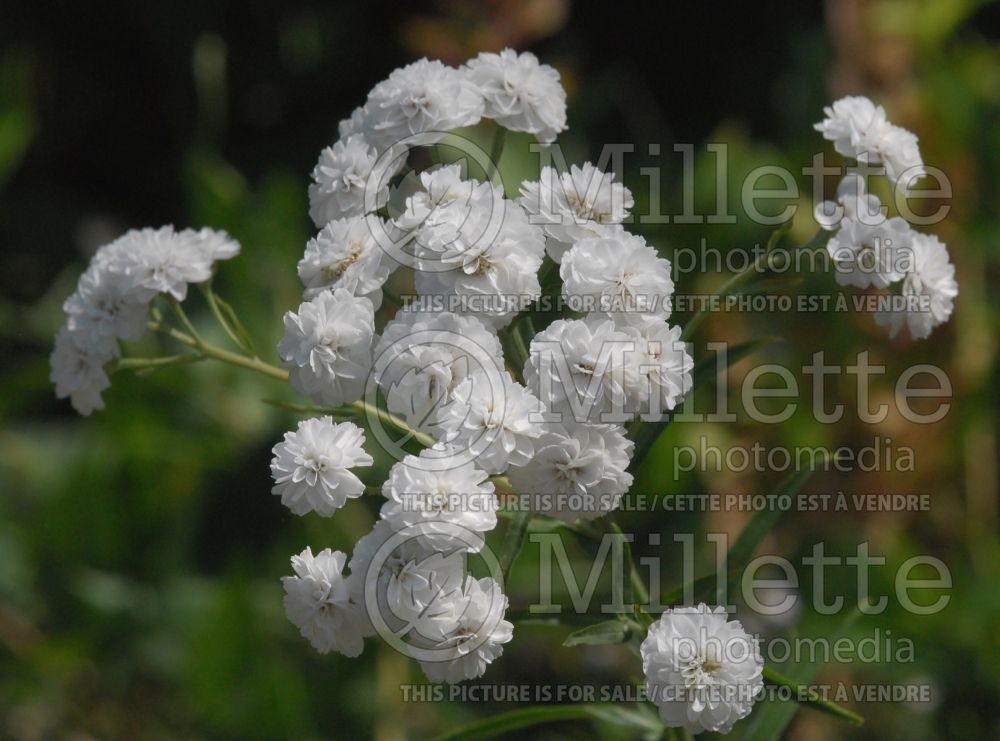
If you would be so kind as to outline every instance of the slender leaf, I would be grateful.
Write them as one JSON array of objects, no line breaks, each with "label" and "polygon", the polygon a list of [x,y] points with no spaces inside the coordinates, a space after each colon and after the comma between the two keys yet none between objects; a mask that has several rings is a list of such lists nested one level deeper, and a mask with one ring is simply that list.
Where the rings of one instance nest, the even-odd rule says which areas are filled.
[{"label": "slender leaf", "polygon": [[807,685],[799,683],[765,666],[763,674],[765,681],[771,685],[782,686],[792,689],[797,703],[828,714],[858,726],[863,725],[864,719],[859,715],[831,701],[824,699]]},{"label": "slender leaf", "polygon": [[592,625],[573,632],[563,642],[563,646],[570,647],[584,645],[602,645],[626,643],[637,633],[644,633],[643,628],[632,621],[614,619]]},{"label": "slender leaf", "polygon": [[[743,571],[764,538],[777,522],[783,511],[778,507],[766,507],[754,515],[750,522],[741,531],[736,541],[729,550],[726,561],[726,567],[729,573],[727,584],[729,594],[733,594],[739,587]],[[774,495],[795,497],[813,473],[812,468],[794,472],[778,485]],[[817,465],[823,466],[829,458],[824,454],[817,457]],[[726,595],[719,595],[720,600]]]},{"label": "slender leaf", "polygon": [[662,732],[662,726],[652,714],[645,710],[625,708],[617,705],[601,704],[582,705],[547,705],[524,708],[493,716],[452,731],[438,737],[436,741],[477,741],[495,737],[539,724],[570,720],[581,720],[600,721],[652,734]]}]

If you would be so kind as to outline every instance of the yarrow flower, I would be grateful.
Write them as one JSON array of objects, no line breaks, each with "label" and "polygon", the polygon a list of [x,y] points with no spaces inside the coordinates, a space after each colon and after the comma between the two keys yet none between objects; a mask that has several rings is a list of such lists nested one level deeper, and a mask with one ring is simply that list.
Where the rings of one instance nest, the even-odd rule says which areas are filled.
[{"label": "yarrow flower", "polygon": [[485,472],[457,456],[442,455],[442,449],[423,450],[420,456],[408,456],[393,466],[383,487],[383,494],[387,499],[380,514],[396,531],[408,528],[430,548],[446,550],[455,545],[456,529],[477,541],[468,550],[478,553],[483,543],[478,537],[495,528],[497,504],[492,483]]},{"label": "yarrow flower", "polygon": [[903,310],[877,312],[875,319],[879,325],[887,328],[893,339],[905,325],[912,339],[926,339],[935,327],[948,321],[953,311],[954,301],[960,291],[954,277],[955,269],[950,260],[946,246],[936,236],[914,233],[912,241],[913,260],[911,269],[903,279],[901,293],[911,304]]},{"label": "yarrow flower", "polygon": [[360,215],[382,208],[388,200],[390,179],[400,167],[405,157],[405,152],[382,155],[359,134],[353,134],[324,149],[312,173],[312,182],[309,187],[310,216],[317,227],[322,227],[336,219]]},{"label": "yarrow flower", "polygon": [[634,336],[619,329],[613,319],[596,313],[581,320],[558,319],[531,340],[528,360],[523,371],[526,385],[550,412],[562,413],[564,420],[620,423],[632,418],[647,399],[648,388],[640,374],[641,349]]},{"label": "yarrow flower", "polygon": [[618,507],[621,497],[632,484],[632,476],[627,470],[634,446],[619,425],[582,424],[549,425],[543,435],[536,440],[534,456],[524,466],[510,466],[508,476],[517,493],[531,495],[536,512],[570,522],[578,518],[592,519],[605,515]]},{"label": "yarrow flower", "polygon": [[503,645],[511,641],[513,636],[513,624],[503,618],[509,601],[495,580],[488,577],[477,580],[469,576],[462,595],[453,602],[454,626],[441,636],[434,636],[432,641],[417,638],[413,642],[416,647],[433,652],[433,657],[420,660],[420,665],[430,681],[454,683],[480,677],[485,673],[487,666],[502,655]]},{"label": "yarrow flower", "polygon": [[705,731],[728,733],[737,721],[747,716],[763,688],[763,666],[758,639],[746,633],[738,620],[728,620],[725,607],[711,608],[701,604],[697,607],[683,607],[667,610],[650,628],[640,647],[647,696],[658,707],[661,720],[667,727],[683,727],[693,734]]},{"label": "yarrow flower", "polygon": [[354,296],[344,288],[321,293],[311,300],[300,305],[297,312],[286,312],[284,319],[284,334],[278,346],[278,352],[290,374],[289,380],[294,389],[310,396],[320,403],[338,406],[358,400],[362,396],[371,366],[371,346],[374,334],[374,315],[372,303],[367,298]]},{"label": "yarrow flower", "polygon": [[353,602],[362,607],[367,633],[373,635],[378,632],[373,620],[376,615],[387,629],[398,635],[413,633],[424,636],[440,636],[455,627],[453,601],[461,595],[465,578],[464,545],[457,537],[446,551],[427,547],[426,541],[417,534],[419,527],[396,531],[387,520],[376,520],[373,529],[356,543],[348,564],[350,574],[349,581]]},{"label": "yarrow flower", "polygon": [[834,143],[835,150],[844,157],[866,161],[871,164],[884,164],[889,179],[898,185],[905,175],[904,189],[926,173],[916,137],[913,133],[888,121],[884,108],[861,96],[848,96],[823,109],[827,118],[815,125],[815,129],[823,134],[824,138]]},{"label": "yarrow flower", "polygon": [[559,133],[566,129],[566,94],[560,82],[559,73],[552,67],[540,64],[536,56],[528,52],[519,54],[509,48],[498,53],[483,53],[466,63],[470,80],[479,88],[485,100],[484,116],[492,119],[508,130],[532,133],[542,144],[551,144]]},{"label": "yarrow flower", "polygon": [[372,216],[355,216],[348,218],[332,220],[322,228],[318,235],[308,242],[303,256],[298,265],[298,274],[305,288],[304,296],[308,301],[323,291],[344,288],[354,295],[370,299],[376,310],[382,303],[382,288],[395,265],[379,241],[386,228],[380,218]]},{"label": "yarrow flower", "polygon": [[374,375],[385,396],[388,409],[394,413],[402,415],[411,426],[440,438],[439,422],[451,401],[451,394],[464,378],[477,370],[484,369],[494,373],[503,371],[502,351],[497,336],[476,318],[447,312],[436,313],[402,309],[387,325],[374,350]]},{"label": "yarrow flower", "polygon": [[283,441],[272,448],[271,472],[275,482],[272,493],[281,496],[282,503],[298,516],[313,511],[322,516],[329,517],[346,503],[347,499],[361,496],[364,492],[364,483],[349,469],[373,465],[373,459],[363,448],[364,434],[358,426],[350,422],[334,423],[330,416],[303,420],[294,432],[285,433]]},{"label": "yarrow flower", "polygon": [[638,314],[618,314],[613,317],[619,330],[634,339],[636,351],[635,358],[630,358],[638,367],[639,389],[633,396],[639,403],[631,405],[645,420],[659,419],[663,413],[674,409],[693,388],[693,360],[681,338],[682,330],[679,326],[671,327],[664,319]]},{"label": "yarrow flower", "polygon": [[502,474],[509,465],[524,466],[534,454],[535,440],[544,431],[541,423],[542,405],[534,395],[510,377],[509,373],[491,374],[481,370],[463,380],[456,386],[440,425],[445,442],[457,449],[467,451],[478,467],[491,474]]},{"label": "yarrow flower", "polygon": [[408,199],[406,211],[394,222],[398,232],[411,234],[412,251],[416,258],[415,287],[420,295],[461,299],[452,303],[463,313],[471,313],[494,327],[503,327],[531,301],[542,294],[537,275],[544,256],[544,235],[540,228],[529,223],[528,216],[517,203],[505,199],[500,188],[473,180],[463,180],[458,165],[452,165],[421,175],[423,188]]},{"label": "yarrow flower", "polygon": [[180,301],[185,297],[189,283],[208,281],[215,261],[230,258],[239,253],[239,244],[224,232],[208,229],[175,231],[171,226],[156,229],[131,230],[112,242],[99,248],[78,282],[76,290],[63,304],[66,322],[57,335],[54,350],[50,357],[51,378],[58,398],[69,398],[75,409],[84,416],[104,407],[102,393],[111,385],[105,367],[120,354],[118,342],[139,340],[146,331],[149,305],[158,293],[165,293]]},{"label": "yarrow flower", "polygon": [[345,553],[325,549],[314,556],[309,547],[290,560],[296,575],[283,577],[282,582],[285,592],[284,604],[287,617],[319,653],[335,651],[349,657],[356,657],[363,652],[365,626],[358,605],[352,601],[348,582],[343,573],[346,557]]},{"label": "yarrow flower", "polygon": [[391,73],[390,77],[373,88],[364,107],[364,135],[380,152],[415,134],[427,134],[429,138],[421,143],[428,144],[454,129],[478,123],[482,116],[484,105],[482,94],[463,71],[447,66],[437,60],[421,59]]},{"label": "yarrow flower", "polygon": [[560,173],[552,167],[543,167],[538,182],[522,182],[519,202],[529,215],[532,224],[541,225],[547,235],[546,252],[556,263],[560,263],[565,252],[577,242],[588,237],[603,236],[606,226],[621,224],[628,216],[634,202],[631,192],[622,184],[614,182],[614,174],[604,173],[588,162],[581,167],[572,166],[569,172]]},{"label": "yarrow flower", "polygon": [[571,307],[583,311],[644,313],[665,318],[670,314],[674,286],[671,278],[669,261],[661,257],[639,236],[630,234],[620,227],[607,229],[603,235],[581,239],[563,256],[559,271],[563,282],[562,292]]}]

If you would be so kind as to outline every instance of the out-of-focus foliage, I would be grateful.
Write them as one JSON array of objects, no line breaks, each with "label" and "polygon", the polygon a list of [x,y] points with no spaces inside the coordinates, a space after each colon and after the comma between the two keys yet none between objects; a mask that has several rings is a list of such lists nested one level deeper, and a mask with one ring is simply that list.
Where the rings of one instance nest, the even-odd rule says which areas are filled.
[{"label": "out-of-focus foliage", "polygon": [[[0,384],[0,736],[26,739],[61,737],[77,731],[98,737],[422,737],[512,706],[453,702],[402,704],[399,683],[424,680],[410,662],[371,643],[361,660],[317,656],[283,618],[279,579],[302,546],[349,548],[370,527],[378,502],[354,502],[328,521],[290,516],[269,493],[268,450],[295,417],[257,399],[293,399],[290,390],[229,368],[202,363],[143,376],[115,375],[106,410],[82,421],[52,397],[46,360],[61,304],[93,249],[130,226],[168,224],[226,228],[243,243],[243,255],[225,265],[216,284],[272,359],[282,313],[300,300],[294,266],[311,231],[304,188],[316,155],[372,84],[415,55],[435,53],[454,63],[484,46],[527,45],[560,70],[570,94],[570,131],[562,141],[569,162],[596,157],[604,143],[634,142],[623,176],[643,205],[648,182],[640,167],[662,167],[664,213],[679,212],[685,184],[676,141],[695,145],[695,211],[712,214],[716,204],[715,164],[704,143],[729,143],[730,204],[738,204],[740,175],[761,164],[806,165],[821,145],[811,127],[825,102],[848,92],[871,94],[920,137],[925,159],[946,172],[953,185],[952,215],[935,229],[950,245],[962,290],[954,320],[923,344],[889,343],[867,315],[719,316],[703,325],[703,338],[737,340],[778,330],[787,339],[764,355],[795,369],[824,349],[828,363],[847,364],[866,348],[891,371],[873,382],[873,404],[888,399],[897,374],[910,364],[929,360],[945,367],[956,389],[953,410],[939,425],[910,425],[896,415],[875,429],[852,418],[822,426],[804,408],[784,425],[679,425],[668,430],[639,476],[641,489],[661,493],[768,491],[782,474],[676,473],[670,450],[706,434],[713,444],[866,446],[877,433],[916,450],[916,472],[822,474],[809,484],[816,490],[931,492],[930,513],[799,514],[782,520],[766,547],[798,562],[821,539],[832,554],[852,554],[860,540],[887,557],[888,570],[874,572],[873,592],[892,593],[891,570],[915,552],[937,555],[950,566],[955,582],[951,607],[930,619],[897,609],[855,621],[848,631],[859,639],[879,627],[916,642],[915,662],[830,666],[824,678],[852,682],[930,682],[936,690],[932,704],[859,704],[869,723],[859,731],[803,710],[791,727],[789,738],[990,738],[1000,705],[1000,554],[997,543],[997,263],[1000,227],[1000,10],[966,0],[833,2],[824,10],[804,4],[677,7],[670,25],[655,23],[641,7],[528,0],[482,4],[454,0],[416,8],[388,3],[95,3],[4,7],[0,24]],[[639,675],[637,661],[624,647],[561,648],[566,629],[525,625],[485,679],[497,683],[621,682]],[[736,224],[638,226],[668,257],[679,247],[744,248],[767,238],[768,230],[740,218]],[[639,533],[637,556],[661,553],[644,536],[740,530],[746,513],[622,515],[624,529]],[[538,738],[607,738],[624,733],[596,722],[574,721],[535,729]],[[507,590],[515,607],[533,599],[536,549],[528,547]],[[523,137],[512,137],[504,161],[509,190],[536,165]],[[821,635],[837,622],[806,612],[796,626],[754,625],[755,630]],[[813,235],[806,189],[789,240],[803,243]],[[711,291],[722,275],[681,276],[683,292]],[[832,571],[827,594],[854,594],[853,573]],[[851,383],[831,388],[830,403],[855,400]],[[803,290],[829,290],[830,276],[806,276]],[[369,476],[376,484],[388,463],[382,459]],[[664,586],[681,582],[666,564]]]}]

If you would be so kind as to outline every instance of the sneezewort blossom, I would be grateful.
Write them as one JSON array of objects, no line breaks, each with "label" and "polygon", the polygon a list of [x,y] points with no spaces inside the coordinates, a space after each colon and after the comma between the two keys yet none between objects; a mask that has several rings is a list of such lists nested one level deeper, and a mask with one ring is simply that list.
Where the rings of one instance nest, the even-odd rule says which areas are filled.
[{"label": "sneezewort blossom", "polygon": [[442,138],[447,131],[479,123],[484,107],[482,95],[464,72],[446,65],[437,60],[422,59],[390,73],[389,78],[375,86],[370,93],[365,106],[364,134],[381,152],[415,134],[428,134],[428,141]]},{"label": "sneezewort blossom", "polygon": [[477,553],[484,544],[480,536],[496,527],[497,522],[494,486],[487,474],[459,456],[450,459],[441,455],[441,450],[425,450],[418,456],[407,456],[393,466],[383,487],[383,494],[387,500],[381,509],[381,516],[396,530],[408,528],[430,548],[446,550],[454,546],[457,530],[468,535],[474,542],[467,549]]},{"label": "sneezewort blossom", "polygon": [[322,227],[335,219],[359,215],[382,208],[388,200],[388,181],[402,162],[402,155],[382,155],[359,134],[355,134],[324,149],[312,173],[312,182],[309,187],[310,216],[317,227]]},{"label": "sneezewort blossom", "polygon": [[758,640],[745,632],[739,621],[728,619],[724,606],[712,608],[700,603],[698,607],[681,607],[668,610],[651,626],[640,648],[647,696],[658,708],[661,719],[667,727],[682,727],[695,734],[705,731],[728,733],[736,722],[749,714],[763,687],[763,661],[760,655]]},{"label": "sneezewort blossom", "polygon": [[647,244],[641,236],[630,234],[620,227],[615,229],[608,228],[603,235],[580,239],[562,258],[560,273],[563,283],[562,293],[572,307],[582,311],[641,313],[666,318],[670,313],[674,287],[670,274],[670,263]]},{"label": "sneezewort blossom", "polygon": [[461,596],[453,601],[454,627],[443,635],[426,638],[415,638],[413,643],[422,649],[431,649],[434,657],[419,661],[421,666],[430,681],[453,683],[480,677],[485,673],[487,666],[502,655],[504,645],[513,639],[513,624],[504,619],[508,601],[497,582],[488,577],[477,580],[469,576]]},{"label": "sneezewort blossom", "polygon": [[284,334],[278,346],[278,352],[289,371],[289,380],[293,388],[321,403],[338,406],[358,400],[362,396],[371,366],[371,346],[374,333],[374,315],[371,301],[363,297],[356,297],[342,287],[323,293],[300,305],[297,312],[286,312],[284,319]]},{"label": "sneezewort blossom", "polygon": [[544,167],[537,182],[525,182],[521,185],[519,202],[531,217],[531,222],[542,226],[547,236],[546,253],[557,263],[561,262],[563,254],[575,243],[584,238],[603,235],[606,226],[620,224],[627,218],[634,202],[631,192],[623,185],[614,181],[614,174],[600,171],[588,161],[581,167],[572,165],[569,172],[560,173],[552,167]]},{"label": "sneezewort blossom", "polygon": [[566,129],[566,96],[557,71],[548,65],[539,64],[537,57],[529,52],[519,54],[511,49],[505,49],[499,53],[483,53],[466,63],[469,77],[482,93],[485,101],[484,116],[492,119],[508,130],[532,133],[542,144],[551,144],[559,133]]},{"label": "sneezewort blossom", "polygon": [[77,412],[85,416],[96,410],[104,409],[102,393],[111,385],[104,366],[115,357],[106,348],[81,346],[71,331],[65,327],[56,335],[54,348],[50,356],[50,380],[55,386],[57,398],[69,398],[72,405]]},{"label": "sneezewort blossom", "polygon": [[317,236],[308,242],[304,254],[297,267],[299,277],[305,287],[304,298],[310,299],[324,291],[343,288],[356,296],[362,296],[371,300],[375,309],[380,307],[382,300],[382,288],[395,264],[387,254],[380,241],[384,226],[378,217],[355,216],[331,221],[323,227]]},{"label": "sneezewort blossom", "polygon": [[625,437],[623,427],[606,424],[550,424],[535,442],[534,456],[524,466],[510,466],[508,476],[517,493],[529,496],[534,511],[570,522],[578,518],[592,519],[605,515],[618,507],[621,497],[632,484],[632,476],[627,470],[634,444]]},{"label": "sneezewort blossom", "polygon": [[946,322],[951,316],[959,289],[954,277],[955,269],[950,260],[946,246],[935,235],[926,235],[914,232],[912,241],[913,263],[911,270],[903,278],[901,293],[912,305],[902,310],[877,312],[875,319],[878,324],[887,328],[891,337],[895,337],[905,325],[913,340],[926,339],[935,327]]},{"label": "sneezewort blossom", "polygon": [[374,350],[374,376],[385,396],[388,409],[394,413],[402,415],[412,427],[440,436],[439,420],[446,412],[453,391],[466,376],[480,369],[487,369],[496,374],[503,369],[502,352],[497,336],[476,318],[447,312],[431,312],[403,309],[387,325]]},{"label": "sneezewort blossom", "polygon": [[815,129],[823,134],[824,138],[834,143],[835,150],[844,157],[865,160],[871,164],[883,164],[886,169],[886,174],[894,183],[898,183],[905,177],[904,188],[926,173],[919,149],[917,137],[911,132],[888,121],[884,108],[875,104],[869,99],[862,96],[847,96],[824,108],[826,118],[815,125]]},{"label": "sneezewort blossom", "polygon": [[542,406],[538,399],[520,384],[514,381],[508,373],[494,374],[479,371],[460,382],[453,392],[450,403],[440,424],[445,442],[467,452],[478,467],[491,474],[502,474],[509,465],[525,465],[534,454],[535,440],[544,431],[541,422]]},{"label": "sneezewort blossom", "polygon": [[312,512],[329,517],[346,503],[347,499],[361,496],[364,492],[364,484],[350,469],[374,464],[373,459],[363,448],[364,434],[358,426],[350,422],[334,423],[330,416],[302,420],[295,431],[285,433],[283,441],[272,448],[271,474],[275,482],[272,493],[281,497],[281,502],[295,514],[302,515]]},{"label": "sneezewort blossom", "polygon": [[359,656],[363,649],[364,625],[358,606],[352,601],[348,581],[343,573],[346,557],[345,553],[325,549],[314,556],[309,547],[290,560],[296,575],[282,577],[282,583],[285,591],[284,604],[287,617],[319,653],[335,651],[349,657]]}]

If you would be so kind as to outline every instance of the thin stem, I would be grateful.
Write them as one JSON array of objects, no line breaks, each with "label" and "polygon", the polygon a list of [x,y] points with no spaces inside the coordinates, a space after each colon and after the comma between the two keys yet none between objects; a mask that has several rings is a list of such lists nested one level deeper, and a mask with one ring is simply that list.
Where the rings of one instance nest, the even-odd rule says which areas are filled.
[{"label": "thin stem", "polygon": [[[623,539],[623,545],[626,563],[629,573],[630,585],[636,614],[645,620],[646,615],[645,606],[649,601],[648,589],[639,572],[634,559],[631,543]],[[609,517],[612,532],[623,536],[623,532],[613,513]]]},{"label": "thin stem", "polygon": [[504,127],[497,125],[492,142],[490,151],[488,169],[486,175],[488,180],[492,181],[495,176],[498,176],[499,170],[499,163],[505,144],[507,131]]},{"label": "thin stem", "polygon": [[[770,248],[762,252],[757,257],[747,268],[733,276],[723,284],[716,294],[721,298],[731,295],[739,288],[750,282],[757,276],[769,271],[773,268],[773,262],[774,254]],[[689,341],[709,312],[706,308],[702,308],[689,319],[682,333],[682,340]],[[821,228],[818,233],[806,243],[796,248],[795,251],[807,251],[813,249],[822,244],[829,238],[829,233]]]},{"label": "thin stem", "polygon": [[425,447],[432,447],[435,443],[434,439],[429,435],[413,428],[400,418],[374,404],[370,404],[363,400],[358,400],[348,405],[367,417],[374,416],[384,424],[388,425],[407,435],[407,437],[397,442],[398,446],[404,444],[409,439],[415,440]]},{"label": "thin stem", "polygon": [[223,316],[210,282],[201,285],[202,292],[213,315],[219,324],[232,342],[242,349],[245,349],[243,343]]},{"label": "thin stem", "polygon": [[199,337],[186,334],[166,325],[151,321],[149,327],[199,351],[202,356],[218,360],[263,374],[284,382],[288,381],[288,371],[256,358],[250,358],[218,347],[205,342]]},{"label": "thin stem", "polygon": [[159,368],[202,361],[205,357],[195,354],[177,355],[151,358],[147,357],[123,357],[116,360],[111,370],[115,371],[132,370],[136,371],[153,370]]},{"label": "thin stem", "polygon": [[194,342],[194,346],[200,348],[206,344],[202,339],[185,312],[180,302],[172,296],[168,296],[167,300],[173,312],[189,335]]},{"label": "thin stem", "polygon": [[796,701],[810,706],[858,726],[864,725],[863,717],[833,702],[824,699],[807,685],[801,684],[790,678],[784,676],[765,665],[763,669],[763,679],[770,684],[790,688],[793,692],[793,697]]},{"label": "thin stem", "polygon": [[506,580],[514,561],[521,550],[531,516],[530,512],[525,510],[516,513],[510,523],[502,545],[499,561],[504,581]]}]

